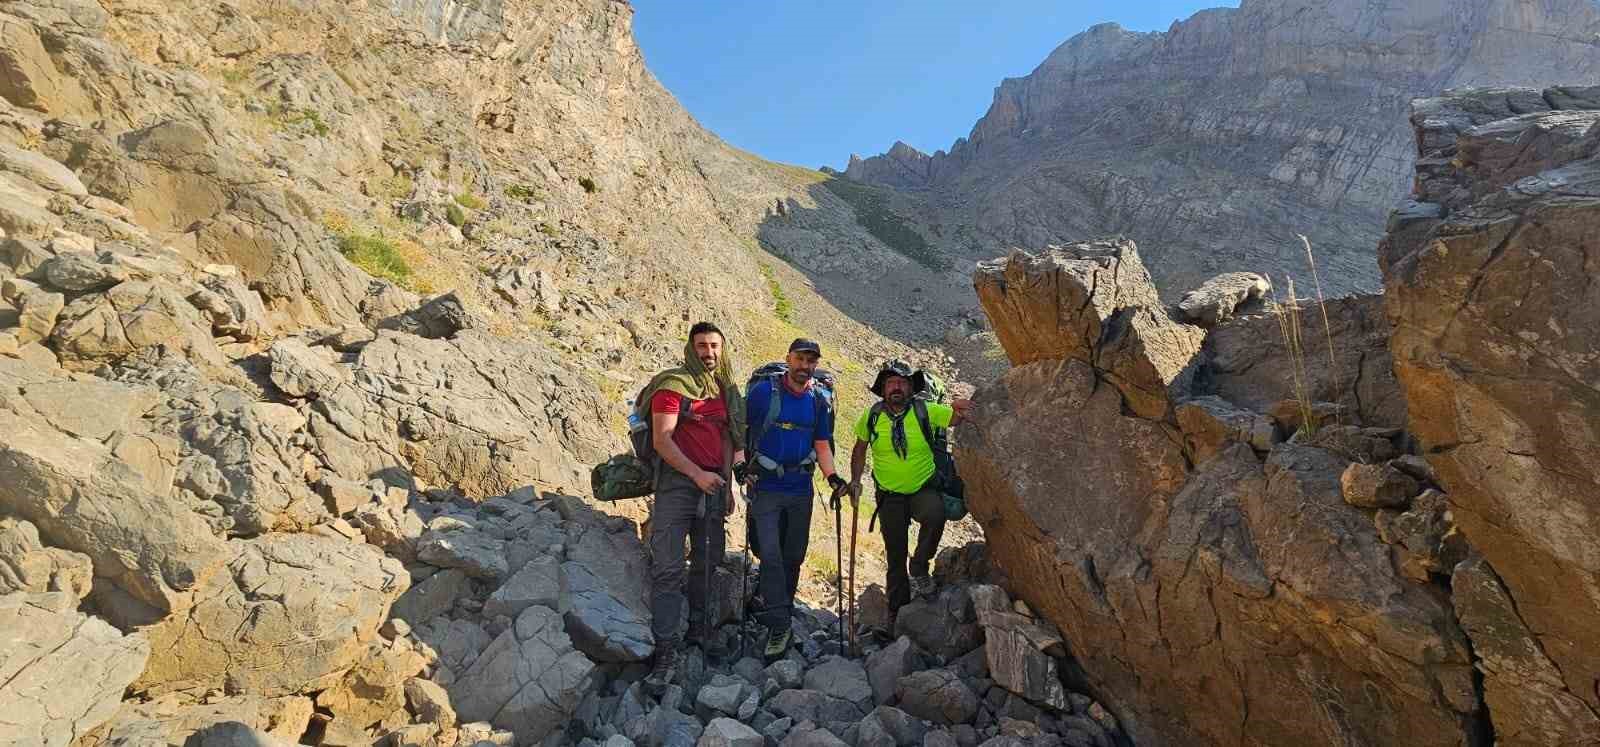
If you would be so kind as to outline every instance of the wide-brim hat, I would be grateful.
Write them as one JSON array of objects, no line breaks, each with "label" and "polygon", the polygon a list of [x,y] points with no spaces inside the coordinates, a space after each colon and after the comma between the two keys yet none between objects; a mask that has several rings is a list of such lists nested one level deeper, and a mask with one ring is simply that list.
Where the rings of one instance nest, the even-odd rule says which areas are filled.
[{"label": "wide-brim hat", "polygon": [[892,376],[898,376],[906,379],[911,383],[913,395],[924,390],[926,384],[925,380],[914,371],[909,364],[898,360],[892,360],[882,366],[869,390],[875,395],[881,398],[884,396],[884,389],[887,379]]}]

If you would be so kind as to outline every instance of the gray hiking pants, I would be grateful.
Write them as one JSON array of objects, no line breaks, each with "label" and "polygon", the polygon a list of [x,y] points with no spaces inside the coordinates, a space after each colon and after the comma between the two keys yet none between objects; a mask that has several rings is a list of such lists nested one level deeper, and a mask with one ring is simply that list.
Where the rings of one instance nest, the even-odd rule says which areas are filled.
[{"label": "gray hiking pants", "polygon": [[[712,572],[724,557],[725,539],[724,496],[707,496],[686,476],[664,464],[651,509],[649,543],[651,554],[651,605],[653,634],[658,641],[676,638],[685,600],[686,581],[691,631],[704,619],[708,595],[707,573]],[[686,568],[683,541],[690,540],[690,552]],[[705,565],[709,554],[710,566]],[[704,506],[704,514],[697,517]]]}]

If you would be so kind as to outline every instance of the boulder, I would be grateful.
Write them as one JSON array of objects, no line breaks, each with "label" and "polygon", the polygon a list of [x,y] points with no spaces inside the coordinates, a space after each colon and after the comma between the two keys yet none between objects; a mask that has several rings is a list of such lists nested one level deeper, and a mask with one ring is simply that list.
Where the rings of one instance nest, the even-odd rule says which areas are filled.
[{"label": "boulder", "polygon": [[230,725],[250,730],[260,741],[241,743],[247,747],[262,745],[293,745],[306,731],[315,707],[310,699],[302,696],[267,698],[255,695],[241,695],[207,698],[205,703],[193,703],[173,693],[144,702],[134,701],[124,702],[112,718],[81,741],[80,747],[115,747],[121,745],[187,745],[193,734]]},{"label": "boulder", "polygon": [[1381,540],[1394,546],[1398,552],[1401,571],[1409,578],[1420,583],[1427,582],[1432,575],[1447,575],[1468,555],[1468,546],[1449,517],[1448,497],[1436,490],[1428,490],[1413,500],[1410,509],[1404,512],[1377,511],[1374,518]]},{"label": "boulder", "polygon": [[708,724],[697,743],[697,747],[763,747],[766,743],[762,734],[736,720],[724,717],[714,719]]},{"label": "boulder", "polygon": [[442,731],[453,731],[457,724],[457,714],[451,705],[449,696],[445,688],[429,680],[416,677],[406,680],[403,686],[406,701],[419,722],[436,725]]},{"label": "boulder", "polygon": [[367,643],[366,652],[357,657],[349,671],[334,685],[317,693],[315,700],[318,710],[330,714],[336,719],[368,729],[387,731],[404,726],[410,719],[407,708],[406,684],[426,666],[426,660],[408,645],[387,645],[375,641]]},{"label": "boulder", "polygon": [[1016,251],[1006,259],[980,263],[974,273],[974,285],[1013,367],[1044,360],[1092,361],[1108,381],[1122,393],[1130,409],[1145,417],[1164,417],[1172,401],[1187,390],[1206,331],[1169,319],[1133,241],[1118,239],[1053,247],[1038,256]]},{"label": "boulder", "polygon": [[60,254],[45,261],[40,267],[47,285],[57,290],[77,293],[89,291],[102,291],[128,279],[129,273],[125,267],[112,261],[102,262],[92,255],[74,252]]},{"label": "boulder", "polygon": [[420,626],[452,608],[457,600],[471,592],[471,579],[460,569],[448,569],[431,575],[406,591],[394,603],[391,613],[394,617],[403,619],[415,626]]},{"label": "boulder", "polygon": [[[544,556],[530,561],[503,583],[486,601],[483,611],[484,616],[490,619],[502,615],[514,618],[529,606],[538,605],[561,610],[562,590],[566,582],[562,569],[563,565],[559,558],[552,556]],[[592,574],[585,570],[586,579],[579,582],[592,584]]]},{"label": "boulder", "polygon": [[22,293],[16,300],[19,313],[15,335],[20,345],[49,339],[66,302],[62,294],[39,289]]},{"label": "boulder", "polygon": [[979,613],[985,636],[984,644],[990,676],[997,685],[1036,704],[1060,711],[1068,710],[1069,706],[1056,660],[1066,654],[1064,643],[1055,631],[1024,616],[1008,610],[993,610]]},{"label": "boulder", "polygon": [[609,586],[583,564],[575,561],[568,561],[562,565],[562,598],[568,632],[579,649],[597,661],[639,661],[648,657],[654,649],[655,643],[648,616],[641,615],[614,594]]},{"label": "boulder", "polygon": [[1223,273],[1208,280],[1197,289],[1187,292],[1178,303],[1177,309],[1181,317],[1202,327],[1210,328],[1233,317],[1236,310],[1250,302],[1260,302],[1272,288],[1270,280],[1255,273],[1244,272]]},{"label": "boulder", "polygon": [[896,634],[908,637],[922,649],[949,658],[955,658],[982,644],[982,635],[972,603],[964,587],[944,587],[935,598],[913,600],[901,609],[896,622]]},{"label": "boulder", "polygon": [[450,688],[450,696],[461,718],[467,721],[487,721],[516,733],[518,745],[537,744],[572,716],[590,684],[590,675],[595,665],[573,647],[558,612],[535,605],[521,612],[513,626],[500,634]]},{"label": "boulder", "polygon": [[[1012,369],[977,394],[974,421],[955,446],[972,513],[984,528],[990,555],[1025,603],[1069,639],[1085,685],[1119,715],[1133,743],[1234,744],[1322,743],[1331,740],[1452,745],[1468,741],[1478,704],[1465,637],[1437,596],[1397,574],[1368,512],[1345,504],[1338,480],[1349,461],[1329,451],[1300,444],[1273,444],[1265,464],[1246,443],[1228,442],[1208,460],[1191,467],[1178,428],[1125,405],[1123,393],[1105,385],[1104,339],[1091,333]],[[1253,316],[1216,326],[1206,340],[1212,358],[1194,378],[1192,389],[1258,412],[1293,388],[1264,375],[1280,366],[1263,327],[1244,337]],[[1072,330],[1096,327],[1082,320],[1126,295],[1124,279],[1099,284],[1107,300],[1085,299],[1079,283],[1024,273],[1008,280],[1008,298],[1060,286],[1052,324]],[[1363,342],[1350,359],[1357,371],[1387,355],[1376,305],[1367,303],[1359,317],[1329,307],[1331,320]],[[1019,319],[1012,302],[981,296],[1002,339],[1027,338],[1037,314]],[[1399,425],[1382,417],[1381,396],[1350,402],[1369,425]],[[1002,675],[1030,681],[1026,657],[1002,663]],[[1337,693],[1339,720],[1306,718],[1327,708],[1329,693]],[[1218,361],[1218,351],[1255,351]],[[1257,381],[1268,396],[1242,384]],[[989,282],[981,269],[974,282]]]},{"label": "boulder", "polygon": [[[1326,417],[1323,421],[1370,426],[1399,427],[1406,425],[1406,403],[1391,362],[1383,296],[1367,295],[1327,300],[1326,304],[1302,304],[1298,312],[1303,337],[1298,367],[1281,332],[1277,315],[1270,313],[1239,317],[1212,328],[1202,345],[1207,362],[1197,394],[1216,395],[1248,411],[1270,413],[1277,402],[1298,397],[1294,380],[1298,369],[1304,378],[1307,396],[1314,403],[1330,403],[1341,408],[1339,417]],[[1279,419],[1289,434],[1298,429]]]},{"label": "boulder", "polygon": [[417,542],[417,559],[441,568],[460,569],[470,577],[491,580],[503,578],[508,572],[504,541],[488,533],[454,520],[435,520]]},{"label": "boulder", "polygon": [[844,721],[853,722],[865,715],[866,710],[855,702],[813,690],[787,689],[779,692],[768,701],[766,707],[776,714],[794,719],[797,723],[805,721],[821,722]]},{"label": "boulder", "polygon": [[115,714],[125,688],[137,678],[149,655],[150,645],[141,633],[125,635],[105,622],[76,612],[77,597],[63,592],[35,593],[15,592],[0,596],[0,674],[0,743],[67,747]]},{"label": "boulder", "polygon": [[[869,728],[868,724],[874,725],[878,734],[889,737],[888,744],[903,747],[921,747],[928,733],[928,729],[921,720],[897,708],[881,704],[862,720],[862,741],[864,742]],[[858,747],[865,747],[862,742],[858,742]]]},{"label": "boulder", "polygon": [[1176,421],[1183,433],[1187,449],[1196,465],[1202,463],[1219,454],[1229,443],[1244,443],[1259,451],[1268,451],[1279,439],[1275,423],[1270,416],[1238,408],[1217,396],[1203,396],[1185,400],[1175,408]]},{"label": "boulder", "polygon": [[157,346],[186,355],[197,364],[214,369],[226,368],[227,362],[213,341],[210,324],[178,289],[161,281],[129,280],[102,293],[78,297],[64,308],[50,335],[50,342],[65,367],[86,370],[121,359],[135,352]]},{"label": "boulder", "polygon": [[1524,623],[1510,594],[1485,558],[1475,556],[1457,565],[1452,575],[1452,600],[1472,643],[1483,677],[1484,699],[1493,719],[1497,744],[1526,745],[1581,744],[1600,733],[1600,714],[1567,689],[1563,676],[1533,633]]},{"label": "boulder", "polygon": [[[1600,408],[1592,393],[1600,343],[1595,336],[1596,292],[1587,241],[1600,224],[1594,104],[1556,89],[1460,89],[1414,103],[1411,120],[1420,146],[1412,201],[1397,209],[1380,248],[1387,312],[1393,327],[1394,368],[1410,404],[1410,428],[1449,499],[1450,514],[1459,529],[1499,577],[1522,625],[1534,632],[1568,695],[1600,713],[1600,625],[1599,553],[1594,552],[1593,527],[1600,526],[1600,506],[1592,498],[1600,487],[1600,440],[1592,433]],[[1553,103],[1528,111],[1499,102],[1542,100],[1547,92]],[[1546,716],[1506,713],[1507,723],[1529,724]],[[1489,715],[1498,728],[1502,717],[1492,704]]]},{"label": "boulder", "polygon": [[145,618],[188,608],[192,594],[222,568],[229,552],[201,517],[180,503],[145,491],[141,477],[99,443],[71,437],[0,409],[0,432],[7,434],[0,446],[0,512],[32,522],[46,544],[87,555],[94,564],[96,594],[121,595],[151,611]]},{"label": "boulder", "polygon": [[41,541],[36,527],[27,521],[8,517],[0,519],[0,595],[18,592],[34,593],[57,592],[68,594],[74,599],[81,599],[88,595],[92,584],[93,566],[87,555],[57,548],[46,547]]},{"label": "boulder", "polygon": [[802,722],[793,726],[779,743],[780,747],[848,747],[848,743],[842,740],[827,729],[818,726],[811,722]]},{"label": "boulder", "polygon": [[803,685],[805,689],[826,693],[831,696],[864,705],[873,702],[874,694],[866,670],[859,662],[841,657],[829,657],[805,672]]},{"label": "boulder", "polygon": [[232,540],[227,545],[232,554],[223,572],[211,574],[196,592],[197,603],[184,614],[170,617],[146,629],[155,652],[136,686],[151,693],[228,687],[236,691],[272,696],[320,691],[335,685],[349,668],[362,660],[395,599],[406,589],[410,579],[399,562],[366,545],[310,534],[268,534],[252,540]]},{"label": "boulder", "polygon": [[970,721],[978,712],[979,698],[956,673],[947,669],[933,669],[914,673],[900,679],[896,688],[896,695],[899,708],[910,715],[944,725],[960,724]]},{"label": "boulder", "polygon": [[1412,499],[1420,490],[1415,479],[1388,464],[1377,465],[1354,463],[1346,468],[1339,479],[1345,501],[1354,507],[1404,509],[1408,507]]},{"label": "boulder", "polygon": [[75,197],[82,197],[88,194],[83,184],[72,171],[60,163],[42,154],[17,148],[0,140],[0,171],[10,172],[46,189]]},{"label": "boulder", "polygon": [[866,667],[874,701],[878,705],[884,705],[893,701],[897,684],[900,678],[921,668],[922,658],[918,650],[907,636],[901,636],[893,643],[869,655],[866,663]]}]

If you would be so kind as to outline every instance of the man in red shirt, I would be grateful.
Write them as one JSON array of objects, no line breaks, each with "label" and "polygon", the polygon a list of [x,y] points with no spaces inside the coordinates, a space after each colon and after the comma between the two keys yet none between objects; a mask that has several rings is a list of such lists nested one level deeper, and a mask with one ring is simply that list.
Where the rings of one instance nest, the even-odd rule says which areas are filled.
[{"label": "man in red shirt", "polygon": [[[674,679],[682,653],[682,641],[676,633],[685,598],[682,590],[688,581],[690,634],[705,647],[713,641],[712,621],[706,619],[710,575],[725,553],[725,518],[735,510],[735,499],[727,481],[732,464],[743,459],[744,400],[733,380],[722,331],[707,321],[691,327],[684,366],[658,374],[648,392],[653,446],[661,460],[650,520],[653,631],[657,647],[654,665],[644,684],[651,691],[661,693]],[[683,549],[686,536],[690,542],[690,558],[686,569]]]}]

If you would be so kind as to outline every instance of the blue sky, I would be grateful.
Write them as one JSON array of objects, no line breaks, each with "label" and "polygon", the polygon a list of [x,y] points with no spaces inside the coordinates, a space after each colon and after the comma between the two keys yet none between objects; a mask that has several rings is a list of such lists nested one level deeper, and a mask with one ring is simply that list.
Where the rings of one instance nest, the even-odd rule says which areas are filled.
[{"label": "blue sky", "polygon": [[1054,0],[767,0],[635,0],[634,32],[650,69],[700,122],[734,145],[773,160],[802,165],[843,167],[850,153],[876,154],[899,139],[930,153],[966,135],[991,102],[993,89],[1002,78],[1026,75],[1064,40],[1096,23],[1112,20],[1134,31],[1166,30],[1173,21],[1206,7],[1237,6],[1237,0]]}]

